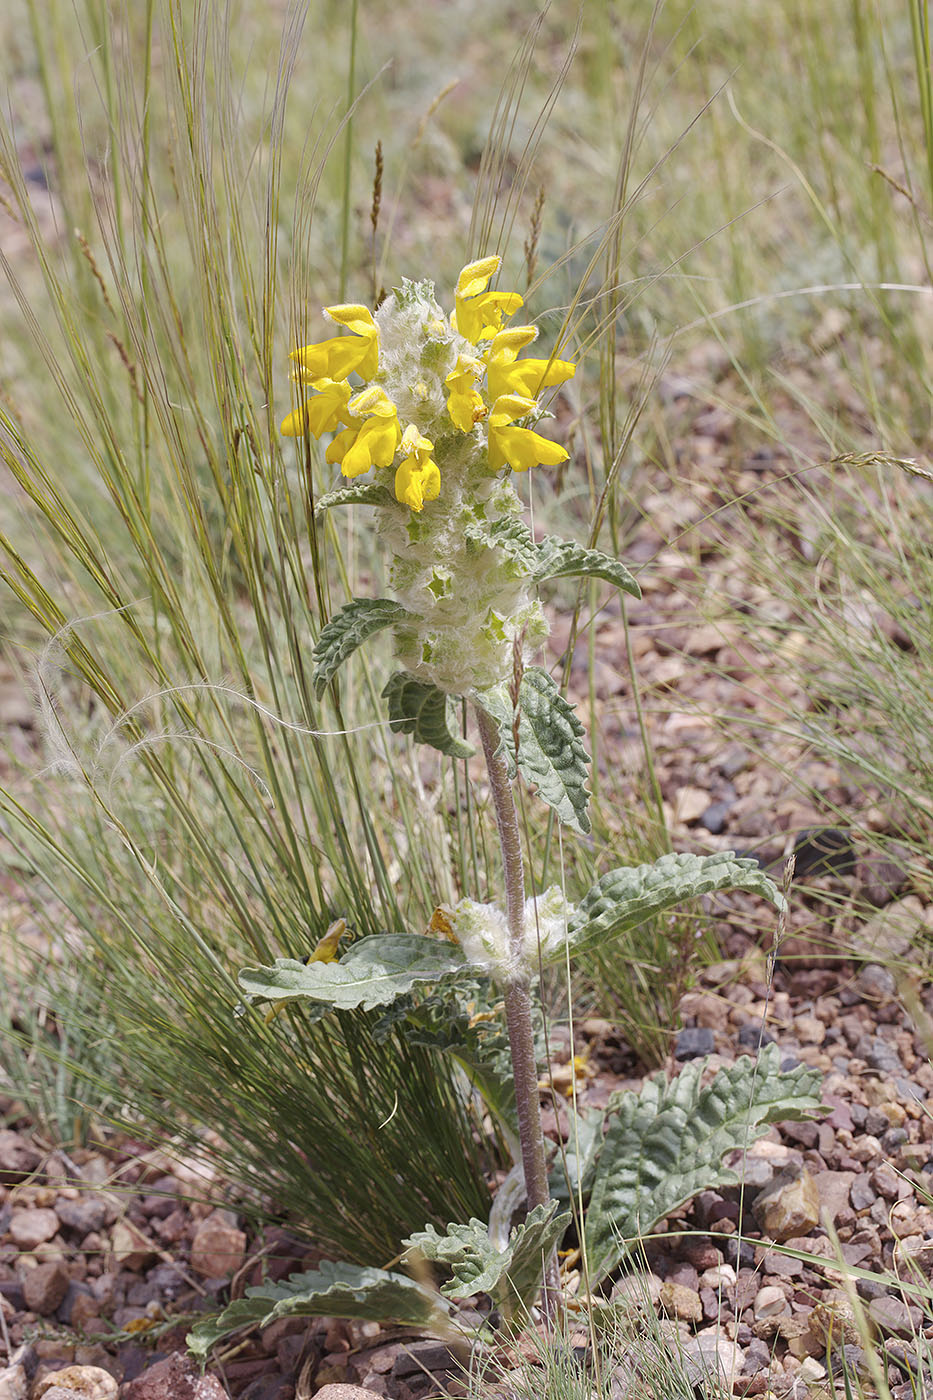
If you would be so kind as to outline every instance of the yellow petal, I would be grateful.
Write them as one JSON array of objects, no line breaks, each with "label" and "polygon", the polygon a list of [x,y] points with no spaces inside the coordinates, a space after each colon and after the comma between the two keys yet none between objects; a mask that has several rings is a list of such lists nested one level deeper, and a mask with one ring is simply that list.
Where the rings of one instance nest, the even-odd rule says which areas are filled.
[{"label": "yellow petal", "polygon": [[420,512],[423,508],[424,501],[436,499],[440,491],[440,472],[435,462],[431,459],[420,463],[415,456],[410,456],[403,461],[397,470],[395,478],[395,490],[397,499],[402,503],[408,505],[413,511]]},{"label": "yellow petal", "polygon": [[491,278],[498,270],[501,264],[501,258],[497,255],[492,255],[467,265],[460,272],[456,286],[456,297],[474,297],[485,290]]},{"label": "yellow petal", "polygon": [[507,463],[516,471],[524,471],[536,465],[556,465],[569,458],[569,453],[563,448],[531,430],[508,425],[491,431],[488,456],[490,468],[494,470]]}]

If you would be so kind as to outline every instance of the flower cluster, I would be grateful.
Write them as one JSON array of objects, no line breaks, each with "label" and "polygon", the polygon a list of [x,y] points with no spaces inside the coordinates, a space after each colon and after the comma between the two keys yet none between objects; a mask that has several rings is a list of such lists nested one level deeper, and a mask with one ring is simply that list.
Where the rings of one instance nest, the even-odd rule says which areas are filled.
[{"label": "flower cluster", "polygon": [[499,685],[513,674],[516,644],[527,657],[549,632],[534,584],[534,561],[508,545],[509,528],[523,510],[509,471],[565,461],[567,451],[535,431],[541,391],[571,378],[575,366],[557,358],[520,357],[536,337],[535,327],[507,325],[523,302],[517,293],[489,289],[501,260],[494,255],[464,267],[457,282],[455,311],[449,317],[437,303],[432,282],[404,281],[373,314],[363,305],[333,306],[326,313],[345,333],[295,351],[296,379],[310,391],[305,402],[285,419],[281,430],[288,435],[332,435],[324,455],[349,478],[392,471],[392,490],[370,492],[378,534],[389,561],[389,580],[404,613],[393,627],[396,657],[408,673],[454,696]]},{"label": "flower cluster", "polygon": [[575,365],[561,359],[519,358],[519,354],[538,337],[534,326],[505,326],[523,303],[520,294],[487,289],[501,262],[496,255],[465,266],[457,281],[455,311],[448,319],[436,302],[432,284],[404,282],[373,315],[364,305],[348,304],[326,308],[326,315],[347,333],[295,350],[296,379],[312,392],[303,405],[288,415],[280,429],[287,436],[334,434],[325,454],[349,478],[393,466],[396,500],[417,512],[441,495],[444,458],[463,462],[465,445],[471,458],[482,456],[490,475],[507,466],[519,472],[539,464],[555,465],[567,458],[567,451],[528,426],[541,415],[537,396],[573,376]]}]

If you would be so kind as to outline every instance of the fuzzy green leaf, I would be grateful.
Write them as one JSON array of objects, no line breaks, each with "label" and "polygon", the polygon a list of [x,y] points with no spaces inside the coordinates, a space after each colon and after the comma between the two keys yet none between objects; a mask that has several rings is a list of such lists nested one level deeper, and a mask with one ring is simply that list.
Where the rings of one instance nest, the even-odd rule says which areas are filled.
[{"label": "fuzzy green leaf", "polygon": [[[560,820],[582,834],[589,833],[590,826],[586,811],[589,795],[585,786],[589,759],[582,742],[585,730],[575,715],[573,706],[562,696],[549,674],[541,668],[531,667],[523,673],[519,690],[519,740],[517,767],[526,781],[536,786],[539,797],[554,810]],[[510,777],[514,775],[516,763],[512,706],[503,685],[476,694],[475,700],[497,723],[508,761]]]},{"label": "fuzzy green leaf", "polygon": [[472,746],[457,736],[450,728],[449,697],[438,688],[405,672],[399,672],[391,677],[381,694],[389,701],[390,726],[394,732],[410,733],[416,742],[428,744],[450,757],[461,759],[469,758],[474,751]]},{"label": "fuzzy green leaf", "polygon": [[596,549],[591,549],[548,535],[538,545],[539,561],[534,573],[535,582],[558,577],[581,576],[598,577],[637,598],[641,598],[641,590],[635,578],[621,562]]},{"label": "fuzzy green leaf", "polygon": [[648,1080],[638,1094],[627,1093],[610,1102],[609,1127],[598,1158],[586,1221],[585,1235],[591,1285],[599,1282],[617,1266],[626,1252],[625,1240],[645,1236],[659,1220],[703,1190],[739,1181],[736,1172],[721,1165],[724,1154],[758,1140],[771,1122],[809,1117],[820,1110],[820,1073],[802,1064],[787,1074],[780,1073],[781,1049],[771,1044],[756,1059],[747,1056],[720,1070],[704,1088],[701,1084],[706,1060],[691,1061],[671,1083],[665,1083],[663,1074]]},{"label": "fuzzy green leaf", "polygon": [[557,1202],[553,1201],[546,1206],[534,1207],[523,1224],[511,1230],[508,1247],[501,1252],[490,1242],[486,1224],[474,1218],[467,1224],[449,1224],[446,1235],[441,1235],[430,1225],[403,1242],[409,1251],[417,1250],[429,1261],[442,1263],[452,1270],[452,1279],[440,1289],[447,1297],[460,1298],[483,1292],[491,1295],[507,1318],[530,1307],[541,1285],[543,1263],[563,1234],[571,1218],[570,1213],[556,1216]]},{"label": "fuzzy green leaf", "polygon": [[407,612],[399,603],[386,599],[353,599],[339,610],[322,629],[312,654],[315,667],[312,678],[317,698],[321,697],[327,685],[340,666],[368,637],[408,616]]},{"label": "fuzzy green leaf", "polygon": [[[606,874],[586,894],[569,920],[568,941],[572,955],[590,949],[636,926],[653,915],[683,901],[717,891],[740,890],[760,895],[780,910],[785,901],[774,883],[761,870],[755,861],[726,852],[703,856],[687,853],[666,854],[654,862],[636,867],[621,867]],[[550,959],[564,956],[562,950]]]},{"label": "fuzzy green leaf", "polygon": [[533,576],[539,564],[539,549],[528,526],[520,519],[514,516],[508,516],[492,522],[482,537],[483,542],[500,549],[512,559],[522,573]]},{"label": "fuzzy green leaf", "polygon": [[317,1270],[296,1274],[281,1283],[268,1283],[246,1289],[246,1296],[231,1303],[219,1317],[197,1324],[185,1340],[196,1357],[204,1360],[217,1340],[247,1325],[268,1326],[279,1318],[290,1316],[327,1316],[395,1323],[406,1326],[445,1328],[449,1315],[435,1294],[404,1275],[372,1268],[323,1261]]},{"label": "fuzzy green leaf", "polygon": [[398,506],[399,504],[390,490],[376,481],[373,481],[336,489],[319,498],[315,505],[315,516],[323,514],[326,510],[339,505],[353,505]]},{"label": "fuzzy green leaf", "polygon": [[243,968],[237,980],[248,1001],[284,1001],[306,998],[345,1010],[361,1007],[366,1010],[389,1003],[409,991],[418,982],[438,982],[470,970],[461,950],[452,943],[416,934],[378,934],[364,938],[353,944],[339,961],[305,963],[291,959],[278,959],[272,967]]}]

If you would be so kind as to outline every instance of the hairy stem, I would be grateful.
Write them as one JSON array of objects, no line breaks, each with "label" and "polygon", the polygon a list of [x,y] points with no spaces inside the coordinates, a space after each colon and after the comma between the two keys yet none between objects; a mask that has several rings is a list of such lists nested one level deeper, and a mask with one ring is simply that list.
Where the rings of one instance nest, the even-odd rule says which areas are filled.
[{"label": "hairy stem", "polygon": [[[495,809],[505,875],[507,915],[513,970],[505,989],[504,998],[511,1055],[527,1205],[529,1210],[549,1202],[545,1146],[541,1120],[531,1005],[530,977],[523,969],[524,927],[524,871],[518,822],[504,752],[497,752],[500,735],[495,721],[477,706],[476,713]],[[548,1313],[552,1311],[559,1287],[556,1260],[554,1256],[545,1265],[545,1306]]]}]

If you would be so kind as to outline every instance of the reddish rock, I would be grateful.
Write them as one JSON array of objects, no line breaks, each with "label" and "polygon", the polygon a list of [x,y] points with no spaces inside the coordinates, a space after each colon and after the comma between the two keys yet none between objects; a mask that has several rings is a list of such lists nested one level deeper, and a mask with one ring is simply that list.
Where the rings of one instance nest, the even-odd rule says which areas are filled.
[{"label": "reddish rock", "polygon": [[8,1230],[11,1239],[21,1250],[34,1250],[40,1245],[54,1238],[59,1228],[59,1218],[54,1210],[41,1208],[17,1209],[12,1214]]},{"label": "reddish rock", "polygon": [[195,1273],[208,1278],[218,1278],[227,1276],[235,1272],[242,1266],[246,1248],[246,1235],[233,1222],[229,1212],[217,1210],[199,1224],[193,1238],[191,1252],[191,1267]]},{"label": "reddish rock", "polygon": [[112,1250],[114,1262],[117,1266],[137,1273],[154,1262],[157,1256],[157,1249],[146,1238],[139,1229],[124,1219],[114,1225],[112,1233]]},{"label": "reddish rock", "polygon": [[24,1136],[9,1129],[0,1130],[0,1181],[13,1184],[35,1172],[42,1160],[42,1156]]},{"label": "reddish rock", "polygon": [[192,1359],[186,1354],[179,1351],[149,1367],[123,1388],[123,1400],[227,1400],[226,1392],[218,1379],[209,1373],[201,1374]]},{"label": "reddish rock", "polygon": [[67,1268],[61,1260],[55,1260],[21,1272],[21,1280],[25,1302],[28,1310],[42,1316],[48,1316],[54,1313],[62,1302],[67,1292],[70,1279]]}]

